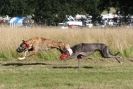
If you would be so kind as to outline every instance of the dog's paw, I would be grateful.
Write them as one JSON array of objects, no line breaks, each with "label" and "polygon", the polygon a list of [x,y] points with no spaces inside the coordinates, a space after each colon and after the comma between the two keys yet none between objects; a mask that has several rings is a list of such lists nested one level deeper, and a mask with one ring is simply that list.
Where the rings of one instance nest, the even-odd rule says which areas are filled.
[{"label": "dog's paw", "polygon": [[19,57],[18,60],[24,60],[26,58],[24,57]]},{"label": "dog's paw", "polygon": [[124,62],[120,62],[121,66],[123,63]]}]

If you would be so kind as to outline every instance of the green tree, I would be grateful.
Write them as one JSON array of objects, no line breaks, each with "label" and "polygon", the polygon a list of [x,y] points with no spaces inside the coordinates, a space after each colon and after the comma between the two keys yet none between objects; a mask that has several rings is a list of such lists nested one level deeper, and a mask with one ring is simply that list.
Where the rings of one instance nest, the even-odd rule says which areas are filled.
[{"label": "green tree", "polygon": [[0,6],[1,6],[0,10],[0,14],[2,15],[17,16],[23,16],[30,15],[34,13],[35,3],[32,3],[36,1],[34,0],[0,0]]},{"label": "green tree", "polygon": [[9,0],[0,0],[0,15],[9,15],[10,13],[10,5],[11,7]]},{"label": "green tree", "polygon": [[56,25],[57,25],[57,23],[62,21],[64,20],[66,15],[72,15],[74,16],[76,14],[89,14],[93,16],[93,20],[96,20],[96,17],[101,14],[102,11],[105,10],[109,11],[110,7],[114,7],[115,9],[120,11],[123,15],[133,14],[133,8],[132,1],[130,0],[0,0],[0,15],[18,16],[25,16],[34,14],[35,16],[35,20],[40,23],[44,24],[45,22],[48,26],[49,24]]}]

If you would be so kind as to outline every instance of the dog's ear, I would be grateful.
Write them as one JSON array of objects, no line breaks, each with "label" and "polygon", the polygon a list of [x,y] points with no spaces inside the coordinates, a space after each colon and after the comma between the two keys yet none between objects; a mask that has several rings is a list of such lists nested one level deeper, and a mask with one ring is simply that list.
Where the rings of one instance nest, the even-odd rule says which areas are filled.
[{"label": "dog's ear", "polygon": [[22,40],[22,43],[25,43],[25,40]]},{"label": "dog's ear", "polygon": [[26,43],[27,45],[27,41],[23,40],[22,39],[22,43]]}]

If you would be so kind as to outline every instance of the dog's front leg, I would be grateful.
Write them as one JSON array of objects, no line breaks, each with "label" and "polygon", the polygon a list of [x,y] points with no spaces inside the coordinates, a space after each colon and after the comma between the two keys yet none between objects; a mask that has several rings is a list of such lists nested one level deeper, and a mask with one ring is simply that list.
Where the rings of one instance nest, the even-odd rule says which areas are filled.
[{"label": "dog's front leg", "polygon": [[26,56],[29,57],[37,54],[39,52],[37,51],[32,51],[33,52],[29,53],[29,55]]},{"label": "dog's front leg", "polygon": [[35,47],[33,51],[29,51],[29,54],[26,56],[29,57],[35,55],[38,53],[39,53],[39,47],[37,47],[39,46]]},{"label": "dog's front leg", "polygon": [[24,60],[26,58],[28,51],[28,50],[24,52],[23,57],[19,57],[18,59],[20,60]]}]

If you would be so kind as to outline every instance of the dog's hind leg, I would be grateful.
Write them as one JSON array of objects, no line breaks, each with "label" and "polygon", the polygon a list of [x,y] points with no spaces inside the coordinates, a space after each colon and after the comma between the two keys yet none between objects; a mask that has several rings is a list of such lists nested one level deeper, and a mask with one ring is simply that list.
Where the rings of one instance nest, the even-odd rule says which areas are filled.
[{"label": "dog's hind leg", "polygon": [[120,64],[122,62],[116,57],[115,56],[116,62],[117,60]]}]

